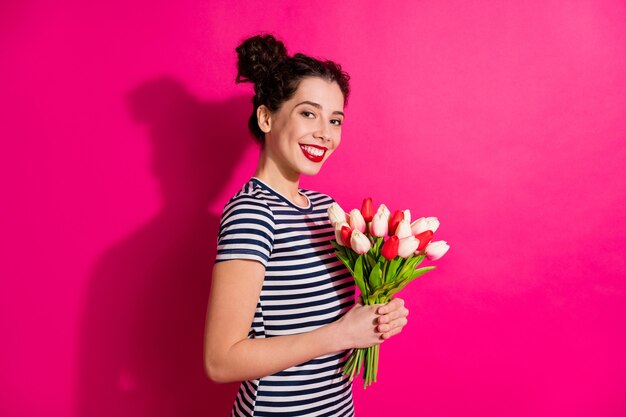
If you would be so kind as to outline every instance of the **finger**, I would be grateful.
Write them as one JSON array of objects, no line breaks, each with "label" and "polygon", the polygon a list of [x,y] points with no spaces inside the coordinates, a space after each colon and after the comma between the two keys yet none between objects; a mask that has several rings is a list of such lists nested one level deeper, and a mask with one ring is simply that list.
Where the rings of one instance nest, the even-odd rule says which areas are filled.
[{"label": "finger", "polygon": [[379,308],[378,310],[378,314],[385,314],[395,310],[404,306],[404,300],[400,298],[394,298],[386,304]]},{"label": "finger", "polygon": [[394,320],[387,324],[379,324],[377,327],[377,331],[381,333],[386,333],[397,329],[401,330],[408,322],[407,318],[403,317],[396,320]]},{"label": "finger", "polygon": [[401,330],[402,329],[397,328],[392,330],[391,330],[388,332],[382,334],[381,336],[383,340],[386,340],[390,338],[395,335],[399,334]]},{"label": "finger", "polygon": [[408,311],[405,307],[401,307],[401,308],[393,311],[389,313],[382,316],[379,316],[378,321],[380,324],[389,323],[394,320],[401,318],[407,317],[408,315]]}]

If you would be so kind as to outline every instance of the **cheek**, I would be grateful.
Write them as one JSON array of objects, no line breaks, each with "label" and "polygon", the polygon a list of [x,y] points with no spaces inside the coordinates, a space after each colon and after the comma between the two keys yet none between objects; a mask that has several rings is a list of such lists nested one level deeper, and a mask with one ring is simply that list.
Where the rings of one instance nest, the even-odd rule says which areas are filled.
[{"label": "cheek", "polygon": [[336,149],[340,146],[341,142],[341,137],[339,134],[337,138],[335,141],[335,149]]}]

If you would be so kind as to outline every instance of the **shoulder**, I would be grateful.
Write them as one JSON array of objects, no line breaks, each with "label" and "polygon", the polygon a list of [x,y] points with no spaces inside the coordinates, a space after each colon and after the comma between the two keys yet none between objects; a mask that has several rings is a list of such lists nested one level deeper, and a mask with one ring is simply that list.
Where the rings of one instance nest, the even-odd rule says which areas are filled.
[{"label": "shoulder", "polygon": [[327,194],[317,191],[305,189],[300,189],[301,192],[308,197],[312,204],[318,207],[322,207],[322,206],[326,207],[336,201],[332,197]]},{"label": "shoulder", "polygon": [[222,214],[222,222],[236,213],[252,215],[259,215],[264,217],[273,222],[274,217],[268,201],[267,192],[250,180],[236,193],[229,200],[224,206]]}]

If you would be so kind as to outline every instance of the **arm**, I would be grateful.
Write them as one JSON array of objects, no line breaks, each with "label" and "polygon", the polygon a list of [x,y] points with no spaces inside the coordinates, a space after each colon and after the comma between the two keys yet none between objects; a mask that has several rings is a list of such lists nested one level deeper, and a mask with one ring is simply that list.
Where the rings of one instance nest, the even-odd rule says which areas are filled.
[{"label": "arm", "polygon": [[[254,339],[248,339],[247,335],[255,312],[264,277],[264,268],[261,263],[248,260],[232,260],[216,263],[213,270],[212,285],[207,313],[205,337],[204,357],[206,372],[214,382],[227,382],[254,379],[275,373],[319,356],[355,347],[365,347],[384,342],[378,329],[377,310],[380,306],[363,306],[357,305],[345,314],[341,319],[312,331],[293,335]],[[391,312],[398,313],[397,308]]]}]

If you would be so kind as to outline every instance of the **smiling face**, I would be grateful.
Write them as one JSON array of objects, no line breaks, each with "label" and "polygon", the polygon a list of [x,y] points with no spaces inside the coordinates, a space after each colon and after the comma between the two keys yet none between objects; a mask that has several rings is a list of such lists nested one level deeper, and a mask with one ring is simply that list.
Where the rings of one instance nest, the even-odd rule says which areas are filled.
[{"label": "smiling face", "polygon": [[277,168],[287,178],[297,178],[300,174],[311,175],[317,174],[325,161],[339,145],[341,140],[341,126],[344,117],[343,113],[344,97],[337,83],[328,81],[318,77],[309,77],[302,79],[293,97],[283,103],[277,111],[272,113],[264,106],[260,106],[257,112],[260,128],[265,133],[264,152],[268,162]]}]

